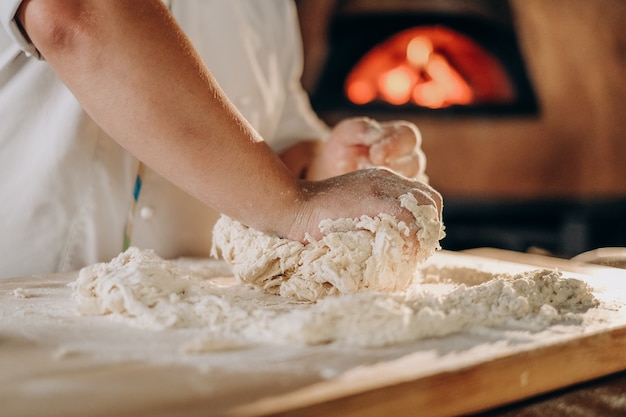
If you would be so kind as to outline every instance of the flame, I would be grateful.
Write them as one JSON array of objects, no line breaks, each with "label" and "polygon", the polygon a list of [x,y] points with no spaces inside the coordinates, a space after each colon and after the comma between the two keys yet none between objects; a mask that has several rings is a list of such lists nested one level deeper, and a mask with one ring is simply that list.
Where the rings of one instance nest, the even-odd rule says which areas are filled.
[{"label": "flame", "polygon": [[411,101],[411,93],[419,78],[413,70],[407,65],[400,65],[379,75],[378,80],[378,89],[382,98],[389,103],[396,105],[401,105]]},{"label": "flame", "polygon": [[[496,60],[471,40],[455,32],[438,27],[431,28],[415,28],[400,33],[371,50],[355,67],[346,79],[345,94],[351,102],[361,105],[380,100],[393,105],[404,105],[408,103],[430,108],[440,108],[452,105],[466,105],[484,99],[496,101],[509,100],[513,94],[511,85],[502,68]],[[484,84],[477,89],[472,86],[471,81],[453,62],[454,50],[467,67],[474,68],[476,82]],[[476,93],[483,91],[483,97],[477,97]],[[485,82],[492,82],[494,85],[484,86]],[[480,75],[484,71],[486,75]]]},{"label": "flame", "polygon": [[419,35],[413,37],[409,42],[406,49],[406,57],[408,62],[413,66],[417,68],[425,68],[433,51],[433,45],[429,38]]}]

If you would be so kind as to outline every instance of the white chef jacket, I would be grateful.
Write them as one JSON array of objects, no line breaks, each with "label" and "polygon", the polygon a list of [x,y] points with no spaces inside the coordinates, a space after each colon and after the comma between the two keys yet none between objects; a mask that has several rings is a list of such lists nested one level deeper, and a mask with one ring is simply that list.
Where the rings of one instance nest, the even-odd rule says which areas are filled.
[{"label": "white chef jacket", "polygon": [[[3,224],[0,236],[0,277],[18,276],[74,270],[92,263],[109,260],[122,250],[124,231],[132,199],[139,162],[115,142],[84,112],[78,102],[44,61],[37,58],[37,52],[20,33],[14,21],[14,15],[21,0],[1,0],[0,5],[0,112],[0,218]],[[292,0],[173,0],[171,5],[173,14],[191,39],[205,62],[233,103],[275,151],[280,152],[299,140],[321,137],[328,129],[311,110],[308,99],[299,82],[302,59],[295,7]],[[154,249],[162,257],[209,256],[212,227],[217,214],[149,169],[145,174],[133,222],[132,246]]]}]

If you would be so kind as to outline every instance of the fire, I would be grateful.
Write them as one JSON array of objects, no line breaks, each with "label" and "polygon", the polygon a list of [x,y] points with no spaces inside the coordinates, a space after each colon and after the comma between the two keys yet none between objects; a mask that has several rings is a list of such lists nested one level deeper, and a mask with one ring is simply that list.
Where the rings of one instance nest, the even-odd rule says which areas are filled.
[{"label": "fire", "polygon": [[500,102],[512,99],[513,89],[500,64],[488,53],[470,39],[458,33],[439,27],[426,27],[410,29],[400,33],[374,48],[358,62],[346,80],[345,93],[351,102],[361,105],[379,100],[394,105],[403,105],[411,103],[419,106],[431,108],[441,108],[453,105],[465,105],[477,102]]},{"label": "fire", "polygon": [[409,66],[405,65],[400,65],[381,74],[378,78],[378,91],[380,92],[380,96],[386,101],[392,104],[401,105],[410,101],[411,97],[411,92],[417,83],[419,78]]}]

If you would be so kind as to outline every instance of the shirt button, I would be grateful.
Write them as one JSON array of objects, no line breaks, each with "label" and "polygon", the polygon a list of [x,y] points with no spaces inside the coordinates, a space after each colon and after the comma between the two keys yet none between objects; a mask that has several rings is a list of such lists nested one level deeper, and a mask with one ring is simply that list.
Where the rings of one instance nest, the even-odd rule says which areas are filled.
[{"label": "shirt button", "polygon": [[143,206],[140,210],[140,217],[145,220],[147,220],[153,217],[154,215],[154,211],[151,207],[147,206]]}]

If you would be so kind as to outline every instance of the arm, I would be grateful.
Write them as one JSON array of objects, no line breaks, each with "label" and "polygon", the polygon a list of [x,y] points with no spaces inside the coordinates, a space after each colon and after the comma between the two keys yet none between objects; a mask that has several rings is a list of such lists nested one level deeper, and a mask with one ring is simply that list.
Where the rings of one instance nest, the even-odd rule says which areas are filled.
[{"label": "arm", "polygon": [[297,212],[294,202],[300,190],[293,176],[226,99],[208,71],[201,63],[194,50],[160,1],[92,0],[76,0],[60,1],[33,0],[22,3],[18,16],[27,34],[46,60],[98,124],[126,149],[171,181],[206,203],[225,213],[253,224],[257,211],[262,211],[267,219],[264,224],[254,224],[263,229],[285,234],[284,214]]},{"label": "arm", "polygon": [[215,209],[260,230],[300,241],[306,232],[319,236],[317,225],[323,218],[354,217],[364,214],[375,215],[383,211],[401,216],[406,214],[395,199],[401,194],[413,190],[424,204],[437,204],[441,201],[433,190],[425,190],[387,172],[356,173],[322,182],[299,181],[232,106],[160,0],[25,0],[17,13],[25,32],[49,64],[95,121],[125,148],[172,182]]}]

